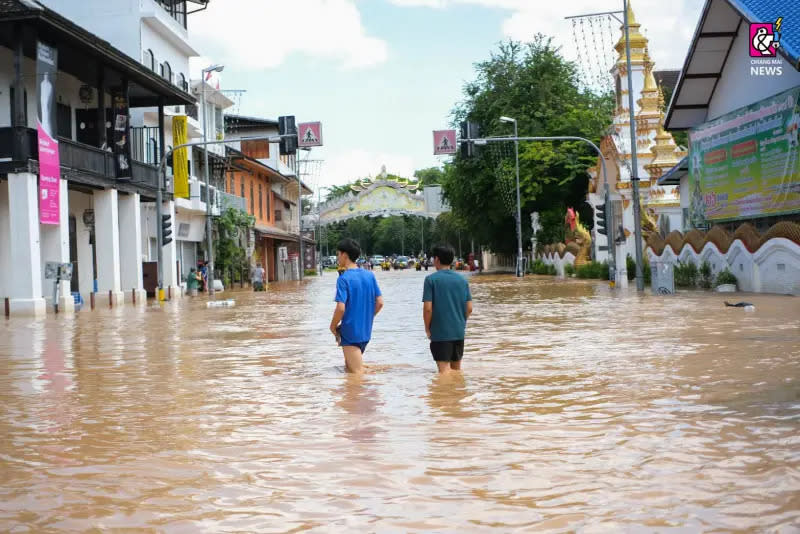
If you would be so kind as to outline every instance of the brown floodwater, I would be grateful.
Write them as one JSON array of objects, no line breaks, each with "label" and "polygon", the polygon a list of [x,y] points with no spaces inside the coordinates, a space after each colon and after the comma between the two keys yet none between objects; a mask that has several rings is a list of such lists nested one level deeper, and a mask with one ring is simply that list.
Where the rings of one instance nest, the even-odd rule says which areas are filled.
[{"label": "brown floodwater", "polygon": [[372,369],[361,380],[343,374],[341,354],[328,330],[336,274],[300,283],[273,284],[267,293],[231,292],[237,307],[206,309],[204,297],[174,301],[161,307],[102,309],[32,321],[18,319],[0,320],[0,531],[7,532],[430,532],[560,532],[800,530],[800,298],[747,294],[756,312],[723,307],[723,296],[699,292],[670,297],[639,296],[633,291],[611,292],[603,283],[503,276],[471,277],[476,312],[468,327],[463,377],[436,378],[421,322],[422,272],[376,272],[387,300],[365,357]]}]

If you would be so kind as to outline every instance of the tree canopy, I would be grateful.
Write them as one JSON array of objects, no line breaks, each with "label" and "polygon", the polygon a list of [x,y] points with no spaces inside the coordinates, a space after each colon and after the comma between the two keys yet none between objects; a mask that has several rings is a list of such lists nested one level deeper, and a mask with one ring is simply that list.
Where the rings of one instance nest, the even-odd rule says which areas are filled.
[{"label": "tree canopy", "polygon": [[[598,144],[610,124],[614,102],[611,94],[599,95],[579,89],[575,65],[565,60],[549,38],[539,35],[531,43],[503,42],[489,59],[475,65],[476,78],[465,85],[463,99],[453,110],[454,121],[470,120],[479,124],[483,137],[513,135],[513,126],[500,121],[501,116],[516,118],[520,136],[552,136],[565,135],[586,137]],[[441,178],[445,196],[456,218],[464,222],[468,231],[496,252],[512,252],[516,250],[514,164],[513,142],[477,146],[477,155],[470,159],[457,155],[452,164],[445,166]],[[561,222],[567,207],[571,206],[582,212],[584,222],[590,219],[591,208],[584,204],[589,182],[586,170],[596,162],[596,152],[583,142],[520,142],[519,147],[523,238],[526,243],[530,237],[529,214],[534,211],[559,213]],[[559,220],[554,216],[547,216],[544,221]]]}]

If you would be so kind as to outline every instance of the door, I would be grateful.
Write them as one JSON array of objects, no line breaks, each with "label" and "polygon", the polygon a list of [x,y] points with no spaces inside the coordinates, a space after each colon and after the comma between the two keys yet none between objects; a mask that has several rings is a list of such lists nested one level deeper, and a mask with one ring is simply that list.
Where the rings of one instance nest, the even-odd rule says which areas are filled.
[{"label": "door", "polygon": [[158,271],[157,262],[142,262],[143,282],[143,288],[146,290],[148,297],[154,297],[158,286]]},{"label": "door", "polygon": [[[91,109],[75,109],[76,127],[76,140],[81,143],[96,147],[98,144],[97,108]],[[108,140],[113,140],[113,130],[111,127],[111,109],[106,109],[106,135]]]},{"label": "door", "polygon": [[76,224],[76,220],[75,216],[69,216],[69,239],[70,261],[73,265],[71,284],[71,292],[80,292],[79,283],[78,265],[77,256],[77,245]]}]

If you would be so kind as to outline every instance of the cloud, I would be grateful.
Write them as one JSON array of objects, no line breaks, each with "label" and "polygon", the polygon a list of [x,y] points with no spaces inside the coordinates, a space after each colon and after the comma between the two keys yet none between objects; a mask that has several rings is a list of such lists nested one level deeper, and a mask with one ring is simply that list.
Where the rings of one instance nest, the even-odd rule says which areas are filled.
[{"label": "cloud", "polygon": [[[393,5],[441,8],[472,6],[501,9],[510,12],[501,29],[506,37],[527,42],[537,33],[553,36],[555,44],[560,45],[566,58],[573,60],[578,58],[578,47],[583,47],[582,61],[589,62],[598,70],[600,59],[593,52],[598,49],[608,50],[600,45],[603,36],[612,46],[621,36],[620,24],[614,21],[609,32],[607,23],[602,27],[595,25],[594,31],[586,24],[583,32],[577,31],[577,42],[573,35],[572,22],[563,19],[567,16],[609,10],[622,10],[622,1],[610,0],[600,4],[595,0],[570,0],[566,2],[551,2],[527,0],[389,0]],[[656,69],[681,68],[704,2],[695,0],[678,0],[674,2],[664,2],[660,0],[634,0],[632,4],[638,22],[642,24],[641,30],[650,40],[650,55],[656,63]],[[593,54],[587,58],[586,48]]]},{"label": "cloud", "polygon": [[227,0],[223,2],[210,2],[207,10],[191,16],[190,25],[192,39],[204,53],[214,54],[217,60],[244,70],[260,70],[278,67],[294,54],[338,62],[343,69],[357,69],[366,68],[383,63],[388,57],[387,42],[367,34],[354,0]]}]

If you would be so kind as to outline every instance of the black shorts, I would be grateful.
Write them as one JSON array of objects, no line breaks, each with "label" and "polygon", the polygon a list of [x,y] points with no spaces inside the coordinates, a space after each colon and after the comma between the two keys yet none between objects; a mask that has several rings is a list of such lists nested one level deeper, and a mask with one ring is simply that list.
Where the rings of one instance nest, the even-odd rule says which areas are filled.
[{"label": "black shorts", "polygon": [[457,362],[462,360],[464,347],[464,340],[458,340],[454,341],[432,341],[430,344],[430,349],[434,360],[438,362]]}]

